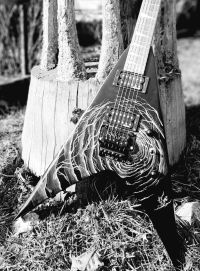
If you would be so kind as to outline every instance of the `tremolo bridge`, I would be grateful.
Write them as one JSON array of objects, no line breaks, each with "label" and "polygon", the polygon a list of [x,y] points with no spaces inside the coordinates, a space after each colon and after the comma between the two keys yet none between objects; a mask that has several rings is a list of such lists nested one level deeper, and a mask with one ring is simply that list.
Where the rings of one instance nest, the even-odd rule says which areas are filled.
[{"label": "tremolo bridge", "polygon": [[149,78],[145,76],[136,73],[125,71],[123,71],[117,70],[114,78],[113,85],[116,86],[125,88],[130,89],[134,91],[139,91],[143,93],[146,93],[149,80]]},{"label": "tremolo bridge", "polygon": [[100,156],[106,156],[110,157],[115,160],[123,162],[131,162],[131,155],[137,152],[138,150],[136,142],[136,134],[138,127],[140,119],[140,115],[131,113],[130,111],[121,107],[116,108],[118,109],[114,108],[109,109],[106,120],[102,126],[100,133],[99,140],[99,152]]}]

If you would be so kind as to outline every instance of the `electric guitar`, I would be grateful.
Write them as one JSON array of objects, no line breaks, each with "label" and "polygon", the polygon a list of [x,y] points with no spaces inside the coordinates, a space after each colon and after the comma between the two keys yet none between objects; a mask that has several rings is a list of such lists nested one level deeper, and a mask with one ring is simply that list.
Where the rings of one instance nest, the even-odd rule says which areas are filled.
[{"label": "electric guitar", "polygon": [[[121,56],[118,62],[107,78],[89,107],[83,114],[72,133],[37,184],[34,190],[17,215],[18,217],[33,209],[45,200],[54,196],[61,191],[65,191],[69,186],[83,182],[83,180],[103,172],[114,172],[127,185],[144,206],[147,203],[145,208],[166,248],[173,263],[179,271],[185,260],[185,248],[177,232],[172,201],[168,193],[171,188],[171,182],[168,171],[168,161],[164,129],[159,100],[159,91],[155,65],[155,61],[151,46],[155,26],[160,6],[161,0],[143,0],[131,43]],[[165,233],[167,228],[170,236]]]},{"label": "electric guitar", "polygon": [[71,135],[62,147],[60,151],[38,183],[31,195],[18,214],[20,215],[28,209],[35,207],[49,197],[53,197],[59,192],[64,190],[69,186],[82,180],[87,177],[107,170],[114,171],[129,185],[133,188],[135,194],[140,198],[149,198],[153,195],[152,190],[168,173],[168,164],[164,130],[159,101],[159,91],[155,66],[155,61],[151,46],[152,39],[156,22],[158,15],[161,0],[143,0],[130,46],[126,49],[100,89],[95,98],[87,110],[83,114]]}]

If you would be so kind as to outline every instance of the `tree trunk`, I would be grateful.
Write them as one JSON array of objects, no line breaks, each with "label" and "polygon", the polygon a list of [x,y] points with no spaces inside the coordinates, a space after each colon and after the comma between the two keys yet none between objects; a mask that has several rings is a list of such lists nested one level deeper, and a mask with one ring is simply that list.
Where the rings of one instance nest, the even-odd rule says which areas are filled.
[{"label": "tree trunk", "polygon": [[136,24],[137,18],[140,8],[142,1],[140,0],[129,0],[123,1],[125,0],[120,0],[120,9],[121,25],[123,38],[124,48],[125,48],[130,44],[135,26]]},{"label": "tree trunk", "polygon": [[101,52],[99,63],[99,65],[96,77],[99,81],[103,81],[107,76],[118,60],[123,51],[123,42],[121,29],[120,10],[119,0],[103,0],[102,6],[103,12],[103,30]]},{"label": "tree trunk", "polygon": [[58,0],[58,39],[59,46],[58,69],[58,79],[62,81],[67,81],[71,79],[86,79],[86,72],[85,67],[83,61],[81,57],[77,34],[75,19],[74,6],[74,0]]},{"label": "tree trunk", "polygon": [[165,128],[166,138],[170,164],[173,165],[179,160],[180,156],[184,149],[186,142],[185,112],[185,107],[183,99],[182,85],[181,80],[181,72],[180,72],[177,54],[176,27],[176,11],[175,0],[163,0],[161,10],[156,29],[155,38],[155,54],[157,61],[157,69],[160,85],[160,95],[161,107],[163,115],[163,119]]},{"label": "tree trunk", "polygon": [[31,80],[22,136],[22,157],[27,167],[37,175],[41,176],[55,157],[58,151],[72,131],[75,125],[69,120],[73,117],[73,110],[77,107],[84,109],[90,104],[100,85],[94,80],[79,80],[86,78],[86,71],[82,60],[80,54],[75,24],[73,5],[73,0],[58,0],[58,29],[59,43],[58,41],[59,50],[58,65],[56,69],[49,69],[53,68],[56,60],[55,56],[56,52],[56,40],[57,32],[56,27],[51,28],[56,11],[52,1],[46,0],[50,4],[44,7],[47,16],[43,18],[44,24],[44,41],[47,43],[43,45],[43,55],[42,59],[43,63],[38,67],[34,67],[31,73]]},{"label": "tree trunk", "polygon": [[92,79],[81,81],[77,80],[63,81],[56,80],[57,74],[55,69],[46,72],[40,69],[40,67],[33,67],[31,74],[31,81],[30,85],[23,130],[22,137],[22,157],[27,167],[38,176],[44,175],[43,174],[57,154],[60,148],[71,134],[75,126],[71,119],[73,116],[73,110],[76,108],[86,109],[92,101],[96,94],[99,88],[99,83]]},{"label": "tree trunk", "polygon": [[21,5],[19,6],[20,22],[20,67],[22,76],[23,76],[29,73],[28,68],[28,63],[27,40],[27,31],[26,26],[27,28],[26,15],[26,9],[25,5]]},{"label": "tree trunk", "polygon": [[57,0],[43,0],[43,43],[41,59],[41,63],[40,65],[41,69],[46,70],[50,70],[56,67],[57,63],[58,49],[58,35],[57,14]]}]

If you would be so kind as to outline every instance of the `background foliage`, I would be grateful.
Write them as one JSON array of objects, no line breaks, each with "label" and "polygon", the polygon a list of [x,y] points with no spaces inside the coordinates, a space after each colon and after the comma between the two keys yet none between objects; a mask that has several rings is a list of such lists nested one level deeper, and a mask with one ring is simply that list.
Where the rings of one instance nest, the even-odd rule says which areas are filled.
[{"label": "background foliage", "polygon": [[[6,76],[11,75],[15,75],[20,73],[20,39],[19,16],[19,6],[15,5],[0,5],[0,60],[1,58],[0,67],[0,74]],[[41,47],[42,45],[42,0],[30,0],[30,3],[25,5],[25,10],[27,10],[27,40],[28,62],[29,72],[31,67],[39,63]]]},{"label": "background foliage", "polygon": [[[42,41],[42,0],[16,1],[18,0],[6,1],[0,0],[0,75],[8,76],[20,74],[20,38],[19,15],[19,4],[23,4],[25,8],[27,16],[26,20],[27,22],[26,27],[28,60],[27,58],[28,66],[28,73],[33,66],[39,64]],[[200,12],[200,0],[177,0],[177,25],[178,37],[193,35],[200,29],[200,20],[198,20]],[[80,45],[84,47],[101,43],[101,21],[95,20],[95,17],[93,21],[78,21],[77,24],[78,36]],[[126,4],[121,0],[121,10],[123,11],[122,18],[122,31],[126,26],[127,19],[131,17],[134,21],[139,10],[140,5],[142,1],[140,0],[127,0]],[[127,42],[128,37],[124,37],[125,47]],[[132,8],[129,8],[129,1]]]}]

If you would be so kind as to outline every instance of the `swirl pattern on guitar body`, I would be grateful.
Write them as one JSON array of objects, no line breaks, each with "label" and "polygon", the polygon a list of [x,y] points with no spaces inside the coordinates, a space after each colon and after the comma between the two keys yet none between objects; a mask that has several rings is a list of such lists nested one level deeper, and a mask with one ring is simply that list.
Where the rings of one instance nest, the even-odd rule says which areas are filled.
[{"label": "swirl pattern on guitar body", "polygon": [[[167,160],[165,156],[163,127],[157,111],[148,104],[142,98],[138,98],[137,103],[134,102],[134,112],[141,116],[138,125],[137,130],[132,129],[132,133],[135,139],[134,148],[136,145],[136,151],[130,152],[131,159],[124,160],[114,159],[117,158],[109,154],[101,154],[102,127],[107,123],[110,110],[112,111],[112,104],[106,103],[89,109],[83,116],[72,136],[68,140],[64,152],[64,158],[57,165],[57,173],[64,171],[65,172],[64,176],[69,183],[74,183],[84,178],[105,170],[115,171],[121,178],[126,178],[127,183],[134,186],[136,185],[140,192],[147,187],[147,184],[152,185],[159,181],[161,177],[167,175]],[[116,136],[114,130],[110,129],[108,135],[114,138]],[[129,113],[133,112],[132,104],[129,107]],[[130,131],[133,126],[130,126]]]}]

